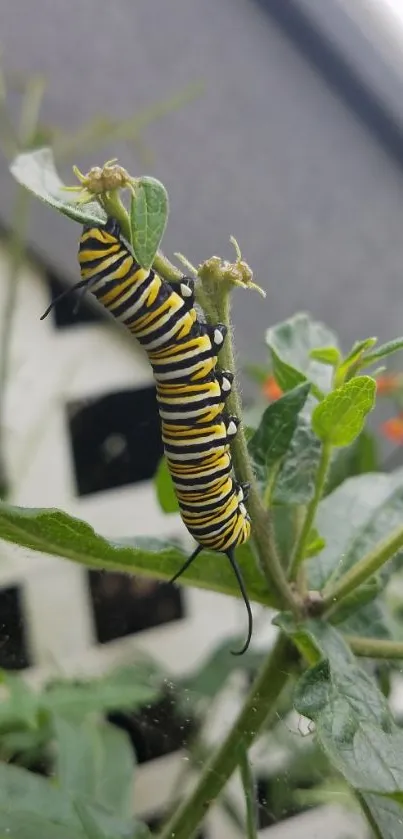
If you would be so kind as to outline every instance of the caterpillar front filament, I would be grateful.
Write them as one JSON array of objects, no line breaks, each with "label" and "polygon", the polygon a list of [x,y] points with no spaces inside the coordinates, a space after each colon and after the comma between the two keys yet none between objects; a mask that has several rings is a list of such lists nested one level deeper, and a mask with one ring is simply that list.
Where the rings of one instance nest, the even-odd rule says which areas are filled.
[{"label": "caterpillar front filament", "polygon": [[199,545],[173,579],[177,579],[203,548],[223,553],[228,557],[237,579],[248,613],[248,632],[245,644],[237,654],[242,654],[249,646],[252,630],[252,613],[242,577],[234,556],[235,547],[249,539],[251,527],[250,520],[243,502],[246,488],[237,483],[233,475],[229,442],[237,432],[238,418],[225,415],[224,404],[232,386],[233,376],[230,371],[216,372],[217,356],[226,336],[226,327],[222,324],[211,326],[201,321],[194,306],[194,283],[186,279],[172,287],[153,271],[141,268],[120,235],[119,225],[112,218],[103,226],[85,226],[80,240],[79,259],[82,280],[74,287],[91,291],[109,312],[130,330],[147,352],[155,380],[163,441],[167,462],[173,481],[183,522]]}]

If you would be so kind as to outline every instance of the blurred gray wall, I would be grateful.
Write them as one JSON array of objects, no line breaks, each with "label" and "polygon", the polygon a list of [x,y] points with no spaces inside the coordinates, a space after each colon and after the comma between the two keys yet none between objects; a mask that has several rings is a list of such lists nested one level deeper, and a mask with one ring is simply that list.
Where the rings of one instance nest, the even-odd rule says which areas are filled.
[{"label": "blurred gray wall", "polygon": [[[69,130],[100,112],[121,118],[182,90],[190,82],[204,81],[203,95],[146,130],[145,139],[154,161],[148,172],[163,180],[170,193],[171,213],[163,248],[168,255],[181,250],[195,263],[215,253],[230,257],[229,235],[236,235],[259,283],[268,291],[265,303],[258,295],[239,291],[233,294],[239,361],[264,357],[263,338],[265,327],[301,309],[308,309],[340,331],[344,344],[373,333],[384,339],[403,333],[403,139],[392,108],[401,89],[397,78],[333,0],[305,0],[299,3],[242,0],[72,0],[15,0],[0,7],[0,40],[5,68],[46,74],[48,83],[42,119]],[[315,39],[310,42],[293,13],[300,7],[328,29],[327,35],[345,41],[337,45],[359,73],[368,69],[368,84],[385,107],[391,135],[377,131],[377,117],[360,108],[360,91],[347,98],[329,73],[321,72]],[[38,250],[64,273],[76,278],[77,227],[38,203],[33,214],[30,237]],[[75,161],[84,169],[115,155],[134,174],[142,169],[133,151],[121,144]],[[3,162],[0,174],[0,217],[9,222],[13,185]],[[72,183],[68,167],[62,175]]]}]

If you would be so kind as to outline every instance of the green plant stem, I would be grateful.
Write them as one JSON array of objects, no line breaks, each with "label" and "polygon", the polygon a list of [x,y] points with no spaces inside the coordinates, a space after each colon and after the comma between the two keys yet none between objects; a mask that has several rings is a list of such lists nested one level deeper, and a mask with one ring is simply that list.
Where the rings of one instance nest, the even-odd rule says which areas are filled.
[{"label": "green plant stem", "polygon": [[[298,606],[293,593],[287,581],[277,550],[270,514],[266,509],[261,499],[249,456],[246,437],[241,423],[234,439],[231,443],[231,449],[235,472],[239,481],[249,483],[248,509],[252,522],[252,537],[257,550],[259,560],[270,590],[277,594],[279,601],[279,606],[290,608],[294,615],[298,615]],[[230,298],[228,293],[217,297],[217,307],[219,318],[228,328],[228,333],[219,357],[220,369],[233,371],[236,369],[230,319]],[[226,403],[228,413],[242,418],[242,405],[235,379]]]},{"label": "green plant stem", "polygon": [[[153,267],[158,274],[165,280],[170,283],[179,283],[184,277],[183,271],[174,266],[160,250],[154,258]],[[209,323],[213,323],[217,322],[217,313],[214,306],[208,296],[205,292],[200,281],[195,284],[195,296],[197,302],[203,310]]]},{"label": "green plant stem", "polygon": [[366,637],[346,635],[345,639],[355,655],[377,659],[403,659],[403,642],[399,641],[395,641]]},{"label": "green plant stem", "polygon": [[132,237],[129,215],[120,198],[119,190],[114,190],[107,194],[105,193],[100,196],[100,202],[107,214],[109,216],[113,217],[118,222],[123,235],[130,244]]},{"label": "green plant stem", "polygon": [[239,760],[238,744],[242,741],[246,750],[251,746],[284,686],[288,677],[288,670],[292,664],[295,651],[283,635],[279,635],[273,648],[262,668],[236,721],[224,741],[206,764],[199,780],[194,790],[178,809],[162,832],[161,839],[190,839],[236,768]]},{"label": "green plant stem", "polygon": [[318,506],[323,494],[324,489],[331,456],[331,446],[323,443],[320,459],[316,476],[314,495],[307,508],[306,513],[296,545],[289,572],[289,578],[292,580],[296,578],[299,568],[305,557],[309,538],[315,518]]},{"label": "green plant stem", "polygon": [[360,560],[333,585],[326,587],[323,592],[323,601],[324,609],[328,611],[334,611],[336,605],[339,605],[341,601],[353,592],[363,583],[371,577],[390,559],[403,547],[403,527],[399,527],[393,531],[391,535],[379,543],[376,547]]},{"label": "green plant stem", "polygon": [[245,796],[246,810],[246,835],[247,839],[257,839],[257,813],[255,791],[255,785],[248,757],[248,754],[243,742],[240,742],[238,749],[238,759],[240,772]]}]

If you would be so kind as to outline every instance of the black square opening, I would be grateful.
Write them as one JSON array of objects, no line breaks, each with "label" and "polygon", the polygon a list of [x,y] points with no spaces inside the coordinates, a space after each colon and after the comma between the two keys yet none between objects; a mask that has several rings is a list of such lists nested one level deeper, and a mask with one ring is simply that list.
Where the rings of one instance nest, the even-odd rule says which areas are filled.
[{"label": "black square opening", "polygon": [[113,640],[143,631],[150,628],[182,619],[184,615],[183,599],[181,589],[168,583],[163,583],[145,578],[116,573],[99,571],[88,571],[88,577],[97,639],[99,643],[106,643]]},{"label": "black square opening", "polygon": [[187,747],[191,738],[196,735],[198,727],[197,720],[188,714],[184,714],[179,707],[173,691],[167,691],[165,695],[157,702],[134,712],[113,712],[108,715],[108,720],[128,733],[139,765],[159,758]]},{"label": "black square opening", "polygon": [[[78,296],[81,291],[73,292],[67,295],[57,302],[49,316],[53,318],[53,322],[57,328],[61,329],[84,323],[104,322],[107,318],[100,307],[98,312],[96,307],[89,304],[86,300],[85,294],[81,299],[80,304],[75,312],[78,301]],[[49,271],[46,274],[51,297],[49,302],[53,302],[69,288],[68,284],[61,282],[59,278],[53,272]]]},{"label": "black square opening", "polygon": [[[259,777],[256,781],[256,789],[257,811],[258,830],[262,830],[304,812],[310,807],[299,804],[294,794],[297,789],[311,789],[316,782],[313,778],[294,777],[288,772],[271,777]],[[317,783],[320,783],[320,774],[318,773]]]},{"label": "black square opening", "polygon": [[258,778],[256,784],[257,814],[258,826],[258,830],[262,830],[275,824],[277,820],[274,814],[271,810],[270,803],[270,796],[269,783],[267,778]]},{"label": "black square opening", "polygon": [[0,667],[9,670],[19,670],[30,666],[32,662],[30,660],[26,640],[26,629],[21,602],[21,594],[18,586],[0,589]]},{"label": "black square opening", "polygon": [[77,401],[68,403],[67,409],[76,483],[78,495],[82,496],[151,479],[154,475],[163,451],[155,390],[153,386],[116,392],[97,398]]}]

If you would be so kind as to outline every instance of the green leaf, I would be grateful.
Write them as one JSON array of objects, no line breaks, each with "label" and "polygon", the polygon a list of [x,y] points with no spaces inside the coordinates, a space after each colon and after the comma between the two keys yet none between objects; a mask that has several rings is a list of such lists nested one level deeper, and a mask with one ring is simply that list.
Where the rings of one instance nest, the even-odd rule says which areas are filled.
[{"label": "green leaf", "polygon": [[[269,329],[266,334],[266,342],[270,349],[282,362],[301,374],[315,385],[321,391],[327,392],[331,388],[333,372],[331,368],[311,357],[311,350],[329,348],[338,349],[338,341],[336,335],[326,326],[320,322],[314,320],[306,313],[300,313]],[[300,383],[301,379],[290,385],[293,387]],[[282,386],[280,382],[275,374],[279,385]]]},{"label": "green leaf", "polygon": [[[305,672],[300,679],[297,685],[294,696],[294,702],[297,712],[307,717],[308,719],[315,720],[320,713],[330,701],[331,696],[330,677],[331,672],[329,663],[325,658]],[[298,643],[298,646],[301,650],[302,645]],[[297,640],[294,635],[294,640]]]},{"label": "green leaf", "polygon": [[271,517],[275,540],[283,567],[288,570],[291,555],[300,527],[300,522],[299,509],[297,505],[276,505],[271,508]]},{"label": "green leaf", "polygon": [[321,443],[310,427],[310,421],[301,414],[298,418],[298,423],[289,448],[282,462],[276,479],[272,497],[273,503],[292,505],[305,505],[311,500],[314,494],[317,469],[321,453]]},{"label": "green leaf", "polygon": [[76,810],[86,835],[87,839],[110,839],[111,834],[105,833],[104,825],[99,823],[99,819],[95,816],[90,807],[82,802],[78,801],[76,803]]},{"label": "green leaf", "polygon": [[[395,725],[387,701],[372,678],[360,667],[339,633],[323,621],[306,621],[305,631],[325,659],[321,661],[302,676],[297,685],[294,698],[296,710],[316,722],[315,736],[333,765],[353,788],[366,792],[386,794],[401,792],[403,788],[403,732]],[[303,629],[299,627],[289,633],[297,643]]]},{"label": "green leaf", "polygon": [[94,806],[93,802],[80,799],[75,801],[75,808],[86,835],[87,839],[149,839],[151,835],[146,825],[132,819],[124,820],[115,815],[110,813],[98,804]]},{"label": "green leaf", "polygon": [[339,349],[335,347],[330,346],[328,347],[322,347],[310,350],[309,357],[324,364],[333,366],[337,366],[341,359],[341,354]]},{"label": "green leaf", "polygon": [[273,348],[270,347],[270,351],[274,378],[283,392],[289,391],[306,382],[307,381],[307,377],[295,368],[283,361],[279,355],[277,355]]},{"label": "green leaf", "polygon": [[134,763],[133,751],[127,734],[114,726],[107,724],[102,725],[87,719],[78,723],[66,718],[56,716],[53,721],[57,747],[56,772],[61,789],[67,794],[83,796],[124,817],[130,817],[133,803]]},{"label": "green leaf", "polygon": [[38,754],[43,754],[46,746],[50,738],[50,729],[47,718],[40,717],[37,729],[2,731],[0,735],[0,759],[9,762],[18,754],[18,762],[28,768],[37,761]]},{"label": "green leaf", "polygon": [[76,717],[81,717],[94,712],[108,712],[117,708],[134,710],[158,699],[161,690],[162,678],[160,674],[150,672],[150,668],[138,666],[120,668],[100,678],[86,681],[57,681],[47,686],[40,696],[41,706],[51,713]]},{"label": "green leaf", "polygon": [[[355,612],[353,612],[349,615],[342,615],[342,621],[337,624],[339,631],[346,635],[355,635],[380,639],[392,639],[392,621],[384,602],[382,598],[378,595],[376,598],[366,603],[362,602]],[[363,601],[365,600],[365,596],[368,592],[363,585],[364,590]],[[336,623],[336,613],[332,618],[332,623]]]},{"label": "green leaf", "polygon": [[140,265],[146,269],[151,267],[157,252],[164,233],[167,221],[169,208],[167,191],[161,182],[151,177],[144,176],[139,179],[135,186],[135,192],[131,199],[130,219],[132,234],[132,244],[135,256]]},{"label": "green leaf", "polygon": [[0,811],[0,829],[1,839],[35,839],[85,839],[85,835],[80,827],[73,830],[71,826],[67,826],[48,821],[44,818],[30,812],[4,812]]},{"label": "green leaf", "polygon": [[25,769],[12,765],[0,763],[0,815],[29,813],[31,817],[36,816],[50,822],[79,830],[79,822],[69,797],[64,794],[59,788],[46,779]]},{"label": "green leaf", "polygon": [[370,472],[375,472],[379,470],[379,460],[377,448],[377,441],[374,435],[364,428],[351,445],[339,449],[335,449],[333,455],[326,484],[326,495],[333,491],[348,478],[357,475],[364,474]]},{"label": "green leaf", "polygon": [[374,794],[362,794],[359,798],[363,801],[366,813],[371,818],[371,827],[376,828],[379,832],[374,835],[375,839],[395,839],[401,835],[403,815],[402,807],[397,803],[388,799],[387,796],[382,797]]},{"label": "green leaf", "polygon": [[[332,623],[342,624],[352,617],[356,616],[362,608],[376,599],[383,589],[383,585],[378,577],[373,577],[345,598],[332,619]],[[368,631],[372,636],[371,626],[368,626]],[[354,633],[351,630],[351,634],[360,634],[356,629]]]},{"label": "green leaf", "polygon": [[179,511],[179,507],[172,479],[170,474],[165,456],[163,456],[160,461],[154,478],[154,482],[158,501],[161,508],[165,513],[175,513]]},{"label": "green leaf", "polygon": [[107,218],[106,214],[97,201],[81,204],[77,204],[77,198],[72,198],[73,193],[62,190],[64,186],[56,171],[52,150],[48,148],[42,148],[34,151],[22,153],[16,156],[10,166],[10,170],[15,179],[29,191],[50,206],[58,210],[80,224],[104,224]]},{"label": "green leaf", "polygon": [[[34,550],[68,559],[88,567],[133,574],[143,574],[149,577],[170,580],[186,559],[186,555],[174,544],[151,538],[138,538],[124,541],[108,540],[99,535],[86,523],[57,510],[15,507],[0,501],[0,539]],[[202,555],[180,578],[181,584],[208,589],[239,597],[240,593],[230,565],[226,557],[204,550]],[[265,580],[258,568],[251,547],[248,543],[237,548],[237,559],[242,571],[250,599],[269,605],[275,605],[272,594],[268,592]]]},{"label": "green leaf", "polygon": [[321,535],[326,541],[326,546],[320,556],[307,560],[306,567],[309,577],[310,588],[320,590],[327,584],[334,582],[360,559],[391,533],[394,528],[399,526],[403,518],[403,469],[387,475],[371,474],[350,478],[319,503],[316,525]]},{"label": "green leaf", "polygon": [[249,442],[248,448],[257,470],[260,480],[265,483],[268,479],[271,468],[283,458],[290,446],[298,421],[298,416],[306,401],[310,388],[310,384],[306,382],[287,393],[267,407],[263,415],[259,427]]},{"label": "green leaf", "polygon": [[6,731],[16,727],[21,728],[35,729],[38,724],[37,713],[38,715],[38,697],[20,677],[1,671],[1,681],[4,688],[0,701],[0,732],[4,733]]},{"label": "green leaf", "polygon": [[361,369],[370,365],[377,361],[403,349],[403,338],[396,338],[380,346],[375,350],[366,354],[362,359],[359,366]]},{"label": "green leaf", "polygon": [[[329,666],[327,662],[321,662],[321,651],[315,638],[308,630],[308,621],[302,624],[297,625],[289,612],[280,612],[273,618],[272,623],[280,628],[282,632],[291,638],[298,649],[310,665],[316,665],[320,663],[325,668]],[[309,670],[305,675],[308,679]],[[316,687],[316,680],[313,685]],[[315,699],[315,708],[317,703]]]},{"label": "green leaf", "polygon": [[374,407],[376,388],[376,381],[367,375],[354,378],[332,392],[314,409],[312,416],[312,426],[314,431],[323,442],[336,446],[345,446],[351,444],[361,431],[367,415]]},{"label": "green leaf", "polygon": [[371,349],[377,342],[377,338],[371,337],[366,339],[358,341],[353,344],[352,348],[345,358],[344,358],[339,370],[339,374],[342,378],[341,381],[343,381],[346,374],[352,367],[355,367],[356,363],[368,349]]},{"label": "green leaf", "polygon": [[306,555],[307,558],[315,556],[323,550],[326,545],[326,541],[321,537],[316,528],[312,528],[309,534]]}]

